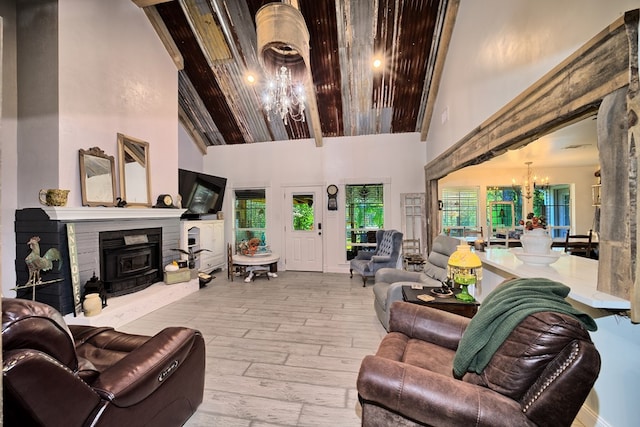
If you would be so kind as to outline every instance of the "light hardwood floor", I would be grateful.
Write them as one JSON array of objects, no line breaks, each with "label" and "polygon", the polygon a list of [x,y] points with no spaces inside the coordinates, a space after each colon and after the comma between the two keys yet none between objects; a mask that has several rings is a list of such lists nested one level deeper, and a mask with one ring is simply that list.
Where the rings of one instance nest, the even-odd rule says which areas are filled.
[{"label": "light hardwood floor", "polygon": [[[233,282],[226,280],[226,272],[222,272],[206,287],[191,295],[119,328],[126,332],[153,335],[166,326],[181,325],[196,328],[202,332],[207,345],[207,359],[204,401],[187,423],[187,427],[223,426],[228,427],[322,426],[343,427],[360,425],[355,382],[361,359],[368,354],[373,354],[385,332],[374,312],[371,286],[362,287],[361,277],[349,278],[349,274],[334,274],[283,272],[270,280],[260,277],[249,284],[238,278]],[[577,420],[572,427],[584,427]]]},{"label": "light hardwood floor", "polygon": [[360,426],[357,401],[356,380],[361,360],[365,355],[374,353],[385,332],[374,313],[371,286],[364,288],[360,277],[349,278],[348,274],[281,272],[277,278],[258,277],[254,282],[246,283],[237,277],[232,283],[226,279],[226,272],[222,272],[205,288],[161,309],[119,328],[123,331],[151,335],[166,326],[181,325],[201,330],[206,342],[207,360],[204,401],[185,426],[247,426],[258,427],[283,426]]}]

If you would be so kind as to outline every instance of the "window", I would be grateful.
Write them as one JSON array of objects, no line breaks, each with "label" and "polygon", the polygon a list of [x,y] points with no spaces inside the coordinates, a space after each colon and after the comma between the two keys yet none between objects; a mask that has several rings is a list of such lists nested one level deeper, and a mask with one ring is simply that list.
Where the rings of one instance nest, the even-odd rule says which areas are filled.
[{"label": "window", "polygon": [[347,260],[353,259],[357,254],[358,250],[365,248],[375,248],[375,232],[380,229],[384,229],[384,209],[383,184],[368,184],[364,185],[345,185],[346,233],[346,242]]},{"label": "window", "polygon": [[[570,227],[570,187],[566,183],[548,186],[537,186],[534,190],[529,206],[533,206],[533,214],[538,217],[544,216],[552,238],[562,238]],[[529,212],[524,212],[522,189],[517,187],[487,187],[487,206],[488,212],[492,202],[513,202],[515,214],[514,224],[518,225],[521,219],[525,221]],[[505,217],[502,212],[490,212],[493,226],[498,226],[502,224],[511,224],[511,219],[507,209]],[[500,209],[499,205],[494,205],[495,209]]]},{"label": "window", "polygon": [[[488,212],[492,202],[513,202],[515,215],[514,221],[513,223],[517,225],[522,218],[523,220],[523,212],[521,192],[520,187],[497,187],[496,186],[487,188],[487,195],[486,199]],[[511,218],[505,218],[504,224],[511,224]],[[493,221],[492,226],[500,225]],[[492,218],[496,217],[492,213]],[[506,215],[509,215],[508,209]]]},{"label": "window", "polygon": [[315,217],[313,203],[314,205],[314,194],[294,194],[292,201],[292,220],[293,222],[292,227],[294,231],[311,231],[314,229]]},{"label": "window", "polygon": [[571,223],[570,212],[570,199],[571,197],[569,184],[554,185],[541,189],[536,188],[533,200],[533,211],[536,216],[544,215],[547,222],[547,227],[550,231],[551,237],[556,238],[564,238],[566,233],[570,228]]},{"label": "window", "polygon": [[478,188],[458,188],[452,187],[442,189],[442,224],[443,230],[453,236],[460,237],[464,236],[464,228],[478,228]]},{"label": "window", "polygon": [[260,239],[260,245],[266,245],[266,201],[264,189],[255,189],[251,190],[235,190],[235,241],[236,245],[244,240],[248,240],[254,237]]}]

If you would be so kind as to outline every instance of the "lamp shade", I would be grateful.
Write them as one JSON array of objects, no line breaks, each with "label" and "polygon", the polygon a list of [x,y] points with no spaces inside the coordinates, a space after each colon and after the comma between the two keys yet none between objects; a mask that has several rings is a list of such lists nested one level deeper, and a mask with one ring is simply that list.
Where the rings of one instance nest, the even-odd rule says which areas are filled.
[{"label": "lamp shade", "polygon": [[453,278],[456,273],[473,274],[478,280],[482,280],[482,262],[478,256],[470,250],[470,246],[467,244],[462,244],[457,246],[456,250],[450,257],[448,261],[448,269],[449,277]]},{"label": "lamp shade", "polygon": [[470,246],[467,244],[458,245],[456,250],[450,257],[448,261],[448,265],[452,267],[469,268],[478,268],[482,267],[482,263],[479,257],[474,253],[470,251]]}]

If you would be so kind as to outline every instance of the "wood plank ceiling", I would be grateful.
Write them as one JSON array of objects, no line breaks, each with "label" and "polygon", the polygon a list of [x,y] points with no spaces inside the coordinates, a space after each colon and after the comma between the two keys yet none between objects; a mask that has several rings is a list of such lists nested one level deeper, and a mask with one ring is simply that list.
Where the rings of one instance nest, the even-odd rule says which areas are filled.
[{"label": "wood plank ceiling", "polygon": [[[267,116],[261,104],[263,86],[266,79],[257,59],[255,14],[268,0],[132,0],[143,8],[179,68],[179,102],[181,122],[205,153],[207,146],[313,138],[320,147],[323,137],[353,136],[392,133],[420,132],[425,140],[438,81],[459,0],[303,0],[288,2],[303,14],[310,36],[310,65],[320,124],[314,126],[308,114],[305,122],[289,120],[287,125],[276,115]],[[382,55],[384,62],[380,69],[374,70],[372,62],[375,55]],[[251,85],[245,80],[248,73],[258,75],[258,83]],[[314,135],[314,129],[320,129],[323,135]]]}]

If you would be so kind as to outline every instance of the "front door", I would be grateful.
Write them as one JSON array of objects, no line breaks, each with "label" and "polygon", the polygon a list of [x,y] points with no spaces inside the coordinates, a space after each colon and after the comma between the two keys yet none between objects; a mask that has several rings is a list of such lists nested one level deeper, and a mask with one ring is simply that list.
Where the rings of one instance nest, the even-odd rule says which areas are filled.
[{"label": "front door", "polygon": [[322,271],[322,195],[322,187],[296,187],[285,190],[285,215],[287,221],[285,227],[286,242],[285,263],[287,270],[306,271]]}]

